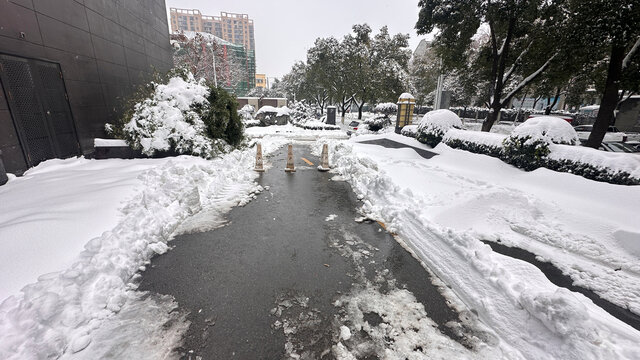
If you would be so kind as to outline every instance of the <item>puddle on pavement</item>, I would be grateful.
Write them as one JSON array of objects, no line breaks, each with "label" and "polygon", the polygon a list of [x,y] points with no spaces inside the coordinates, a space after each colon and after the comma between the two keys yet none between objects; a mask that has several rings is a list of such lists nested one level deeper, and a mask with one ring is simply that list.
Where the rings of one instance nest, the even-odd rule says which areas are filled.
[{"label": "puddle on pavement", "polygon": [[[430,336],[441,336],[467,350],[479,341],[492,343],[491,337],[472,330],[474,321],[455,312],[431,280],[430,274],[377,223],[356,223],[360,204],[347,182],[331,181],[333,174],[319,172],[312,166],[300,166],[295,174],[285,174],[281,169],[286,162],[286,148],[266,160],[273,166],[259,177],[259,182],[266,190],[246,206],[235,208],[226,216],[226,225],[211,231],[179,235],[170,244],[173,250],[154,258],[141,277],[140,290],[173,296],[191,323],[179,352],[183,359],[244,358],[261,359],[299,358],[304,359],[331,359],[340,351],[369,346],[372,350],[361,352],[363,358],[375,358],[375,347],[394,346],[388,336],[378,336],[399,323],[393,309],[380,310],[370,309],[360,318],[357,308],[365,305],[361,300],[372,296],[381,301],[406,300],[418,309],[420,325],[430,326]],[[294,146],[295,163],[302,164],[301,155],[317,164],[308,147]],[[410,351],[428,352],[430,344],[421,342]],[[354,327],[348,339],[343,338],[349,327]],[[368,323],[359,333],[355,327]]]},{"label": "puddle on pavement", "polygon": [[629,310],[614,304],[605,299],[601,298],[598,294],[586,288],[574,285],[574,281],[551,263],[538,260],[537,255],[523,249],[515,247],[511,247],[498,243],[490,241],[482,241],[491,247],[493,251],[510,257],[525,261],[535,266],[542,271],[545,276],[554,284],[557,286],[565,288],[571,291],[581,293],[610,314],[638,330],[640,330],[640,316],[635,314]]}]

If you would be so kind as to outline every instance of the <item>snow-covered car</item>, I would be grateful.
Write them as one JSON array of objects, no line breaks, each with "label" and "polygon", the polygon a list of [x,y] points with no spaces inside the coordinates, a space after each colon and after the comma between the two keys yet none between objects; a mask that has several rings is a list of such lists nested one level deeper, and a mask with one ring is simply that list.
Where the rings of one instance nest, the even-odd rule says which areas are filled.
[{"label": "snow-covered car", "polygon": [[[628,138],[626,133],[622,132],[614,126],[609,126],[605,135],[602,141],[611,142],[626,142]],[[593,125],[581,125],[573,127],[581,141],[585,141],[588,139],[591,132],[593,128]]]},{"label": "snow-covered car", "polygon": [[360,123],[361,122],[353,120],[355,121],[351,121],[348,125],[349,130],[347,131],[347,135],[351,135],[351,134],[356,132],[360,126]]},{"label": "snow-covered car", "polygon": [[542,114],[530,114],[528,118],[538,117],[543,116],[548,116],[557,117],[562,119],[566,121],[571,124],[573,121],[573,117],[568,115],[564,115],[552,114],[548,115]]},{"label": "snow-covered car", "polygon": [[629,153],[640,154],[640,149],[630,144],[622,142],[615,142],[602,142],[599,150],[607,151],[612,152],[620,152]]}]

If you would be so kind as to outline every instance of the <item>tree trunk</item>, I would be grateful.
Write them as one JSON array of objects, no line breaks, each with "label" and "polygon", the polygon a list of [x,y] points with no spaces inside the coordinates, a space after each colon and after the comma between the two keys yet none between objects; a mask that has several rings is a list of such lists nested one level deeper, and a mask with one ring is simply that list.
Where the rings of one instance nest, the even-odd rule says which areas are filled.
[{"label": "tree trunk", "polygon": [[482,125],[481,131],[485,132],[489,132],[491,129],[494,123],[498,120],[501,108],[502,108],[500,102],[498,101],[493,103],[492,106],[485,120]]},{"label": "tree trunk", "polygon": [[358,120],[361,120],[362,119],[362,115],[364,103],[364,100],[361,105],[358,105]]},{"label": "tree trunk", "polygon": [[560,95],[561,89],[557,87],[553,103],[549,104],[545,110],[545,115],[550,115],[551,112],[553,107],[557,104]]},{"label": "tree trunk", "polygon": [[596,149],[600,146],[608,128],[614,122],[614,112],[617,106],[620,81],[622,70],[622,65],[625,54],[625,50],[624,46],[612,46],[610,61],[608,68],[607,77],[604,91],[598,114],[591,133],[585,145]]}]

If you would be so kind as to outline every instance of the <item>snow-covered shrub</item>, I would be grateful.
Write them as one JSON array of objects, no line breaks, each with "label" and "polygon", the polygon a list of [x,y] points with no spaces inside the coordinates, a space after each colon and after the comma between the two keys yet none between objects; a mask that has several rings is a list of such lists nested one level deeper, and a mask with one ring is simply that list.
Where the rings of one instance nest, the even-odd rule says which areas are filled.
[{"label": "snow-covered shrub", "polygon": [[379,114],[372,117],[365,119],[363,122],[368,128],[371,132],[377,132],[386,127],[392,124],[390,117],[386,114]]},{"label": "snow-covered shrub", "polygon": [[500,134],[485,132],[451,129],[443,137],[442,142],[451,147],[476,153],[496,157],[500,157],[502,154],[503,142],[506,136]]},{"label": "snow-covered shrub", "polygon": [[418,135],[417,140],[434,148],[440,142],[447,131],[453,128],[457,129],[461,129],[463,126],[462,122],[458,116],[450,110],[444,109],[436,110],[426,113],[418,125]]},{"label": "snow-covered shrub", "polygon": [[300,122],[295,125],[296,126],[309,130],[340,130],[340,126],[338,125],[327,124],[323,122],[318,120],[313,120],[311,119],[304,122]]},{"label": "snow-covered shrub", "polygon": [[222,88],[210,87],[207,98],[208,102],[208,107],[206,104],[200,108],[202,118],[207,126],[207,132],[209,137],[217,141],[217,139],[222,139],[232,146],[236,146],[240,144],[244,138],[244,134],[243,125],[237,111],[238,104],[234,97],[228,92]]},{"label": "snow-covered shrub", "polygon": [[303,100],[301,101],[291,103],[289,107],[290,110],[289,114],[291,123],[295,125],[302,122],[303,123],[310,119],[316,119],[316,111],[315,107],[308,104]]},{"label": "snow-covered shrub", "polygon": [[579,141],[576,133],[572,126],[566,121],[556,117],[548,116],[542,116],[529,119],[514,129],[510,136],[503,143],[503,158],[506,162],[514,165],[527,171],[533,170],[544,165],[545,158],[549,153],[549,144],[559,144],[574,145]]},{"label": "snow-covered shrub", "polygon": [[255,111],[255,108],[251,105],[250,104],[246,104],[239,110],[238,111],[239,116],[240,116],[243,121],[243,122],[249,120],[253,120],[253,115]]},{"label": "snow-covered shrub", "polygon": [[207,86],[203,80],[196,80],[191,73],[180,70],[172,70],[165,79],[159,76],[153,81],[139,89],[132,97],[137,102],[129,101],[130,107],[125,109],[124,117],[114,125],[108,124],[105,128],[110,135],[122,138],[134,149],[141,149],[143,154],[153,156],[157,151],[197,155],[208,159],[218,152],[228,150],[229,144],[237,145],[243,140],[243,127],[237,112],[237,101],[224,90]]},{"label": "snow-covered shrub", "polygon": [[206,126],[195,107],[206,106],[207,102],[208,88],[203,81],[196,81],[190,73],[185,79],[178,76],[172,77],[167,84],[156,84],[154,92],[150,97],[135,105],[132,117],[123,127],[123,132],[128,143],[135,149],[141,149],[144,154],[152,155],[157,151],[168,151],[173,150],[179,153],[187,153],[210,158],[213,148],[211,140],[206,135]]},{"label": "snow-covered shrub", "polygon": [[374,109],[374,112],[388,115],[397,113],[397,108],[398,108],[397,104],[388,102],[389,103],[381,103],[376,105]]},{"label": "snow-covered shrub", "polygon": [[401,135],[409,137],[416,138],[418,135],[418,125],[407,125],[403,127],[401,131]]},{"label": "snow-covered shrub", "polygon": [[640,185],[640,158],[626,153],[615,153],[602,151],[586,147],[562,145],[549,145],[550,152],[545,161],[544,166],[552,170],[571,173],[593,180],[622,185]]}]

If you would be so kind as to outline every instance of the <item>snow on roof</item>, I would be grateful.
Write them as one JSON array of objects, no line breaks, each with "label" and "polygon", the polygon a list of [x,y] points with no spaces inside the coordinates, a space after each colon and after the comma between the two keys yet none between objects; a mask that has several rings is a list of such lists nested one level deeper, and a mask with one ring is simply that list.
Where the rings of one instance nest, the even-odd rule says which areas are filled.
[{"label": "snow on roof", "polygon": [[276,113],[276,116],[289,115],[290,109],[286,106],[278,108],[271,106],[266,105],[260,108],[256,115],[258,114],[265,113]]},{"label": "snow on roof", "polygon": [[402,93],[399,98],[400,99],[415,99],[414,96],[409,93]]}]

